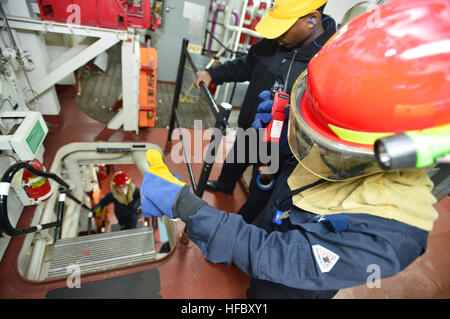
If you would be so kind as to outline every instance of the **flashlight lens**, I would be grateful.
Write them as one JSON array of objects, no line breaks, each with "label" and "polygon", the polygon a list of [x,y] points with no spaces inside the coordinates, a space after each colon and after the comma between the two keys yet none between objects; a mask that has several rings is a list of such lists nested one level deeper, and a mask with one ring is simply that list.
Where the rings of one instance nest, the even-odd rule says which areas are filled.
[{"label": "flashlight lens", "polygon": [[391,159],[387,151],[383,142],[380,142],[377,147],[376,152],[377,159],[378,159],[383,169],[390,169],[391,165]]}]

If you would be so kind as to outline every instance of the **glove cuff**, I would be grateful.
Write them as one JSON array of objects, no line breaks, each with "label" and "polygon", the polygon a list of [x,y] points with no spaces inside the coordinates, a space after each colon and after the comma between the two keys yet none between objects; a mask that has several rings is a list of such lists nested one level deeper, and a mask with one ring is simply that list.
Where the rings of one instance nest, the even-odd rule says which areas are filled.
[{"label": "glove cuff", "polygon": [[185,185],[178,193],[174,201],[172,209],[173,217],[176,218],[180,218],[186,223],[190,216],[194,215],[200,208],[208,204],[197,196],[191,193],[189,186]]}]

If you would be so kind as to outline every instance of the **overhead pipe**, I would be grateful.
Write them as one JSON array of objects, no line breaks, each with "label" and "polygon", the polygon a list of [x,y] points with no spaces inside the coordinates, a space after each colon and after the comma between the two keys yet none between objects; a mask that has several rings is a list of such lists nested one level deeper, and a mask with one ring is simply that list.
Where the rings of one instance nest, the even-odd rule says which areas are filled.
[{"label": "overhead pipe", "polygon": [[[240,37],[243,30],[243,24],[245,19],[243,18],[241,20],[240,18],[239,26],[233,28],[236,28],[237,34],[236,32],[235,42],[233,47],[233,51],[236,52],[238,48]],[[246,17],[245,16],[246,11],[248,4],[248,0],[244,0],[244,2],[242,8],[241,17]],[[225,91],[223,96],[224,100],[226,99],[228,92],[230,83],[225,84]],[[230,26],[226,22],[225,27],[230,30],[233,30],[232,26]],[[237,55],[234,53],[232,53],[231,59],[234,59]],[[216,97],[218,96],[219,88],[217,88],[216,91]],[[233,101],[229,101],[230,103]]]},{"label": "overhead pipe", "polygon": [[[231,59],[234,59],[236,57],[236,53],[238,49],[239,43],[240,38],[242,33],[251,36],[260,38],[261,36],[259,33],[253,30],[243,27],[244,21],[246,19],[241,19],[239,25],[240,26],[233,26],[226,23],[225,26],[226,29],[232,32],[236,32],[236,37],[234,40],[234,46],[233,46]],[[241,17],[245,17],[246,12],[248,4],[248,0],[244,0],[244,3],[242,9]],[[225,100],[226,99],[229,89],[231,83],[227,83],[225,86],[225,91],[223,96]],[[216,88],[215,98],[218,98],[221,87]],[[252,15],[251,19],[255,18]],[[231,99],[229,102],[232,103]]]},{"label": "overhead pipe", "polygon": [[215,3],[216,5],[217,0],[211,0],[210,3],[209,12],[212,12],[214,8]]},{"label": "overhead pipe", "polygon": [[[208,56],[211,52],[211,50],[213,42],[213,37],[211,37],[215,35],[215,30],[217,22],[219,12],[224,12],[225,10],[225,6],[219,4],[214,12],[212,23],[211,31],[210,32],[212,36],[210,36],[209,41],[207,52]],[[235,9],[231,9],[231,14],[233,14],[235,18],[235,23],[233,25],[238,26],[240,22],[240,18],[239,14]]]}]

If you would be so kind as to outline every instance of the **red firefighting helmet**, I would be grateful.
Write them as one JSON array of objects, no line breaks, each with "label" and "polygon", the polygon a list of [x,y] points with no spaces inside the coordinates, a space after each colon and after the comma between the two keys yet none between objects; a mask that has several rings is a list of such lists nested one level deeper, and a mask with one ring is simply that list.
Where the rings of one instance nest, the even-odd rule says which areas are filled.
[{"label": "red firefighting helmet", "polygon": [[126,172],[122,171],[116,171],[113,176],[113,180],[111,183],[113,187],[116,187],[125,185],[129,185],[131,182],[131,178],[129,178]]},{"label": "red firefighting helmet", "polygon": [[362,15],[340,29],[309,63],[308,72],[301,75],[292,90],[289,132],[289,143],[294,154],[300,162],[315,149],[329,169],[328,176],[318,175],[331,180],[342,180],[381,171],[375,160],[373,146],[376,139],[397,133],[443,126],[450,124],[450,2],[446,0],[395,0]]}]

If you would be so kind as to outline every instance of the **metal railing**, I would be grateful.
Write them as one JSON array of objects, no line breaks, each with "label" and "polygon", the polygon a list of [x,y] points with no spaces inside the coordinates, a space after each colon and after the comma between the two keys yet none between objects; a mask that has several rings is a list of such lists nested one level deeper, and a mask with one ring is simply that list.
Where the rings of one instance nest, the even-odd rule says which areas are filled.
[{"label": "metal railing", "polygon": [[169,128],[169,132],[165,150],[166,154],[169,148],[169,144],[172,140],[172,133],[175,127],[175,122],[177,123],[179,130],[185,159],[194,194],[200,197],[203,195],[207,181],[211,172],[214,161],[221,139],[225,132],[228,125],[228,119],[232,109],[231,105],[224,103],[220,106],[217,105],[212,95],[204,81],[199,84],[206,97],[209,106],[216,119],[215,126],[215,133],[220,132],[220,134],[213,134],[210,141],[207,154],[211,154],[211,157],[204,160],[198,183],[196,183],[190,160],[190,156],[187,152],[183,134],[181,128],[179,117],[178,108],[179,101],[186,60],[187,60],[191,66],[194,74],[199,70],[188,51],[189,40],[183,39],[178,67],[176,83]]}]

